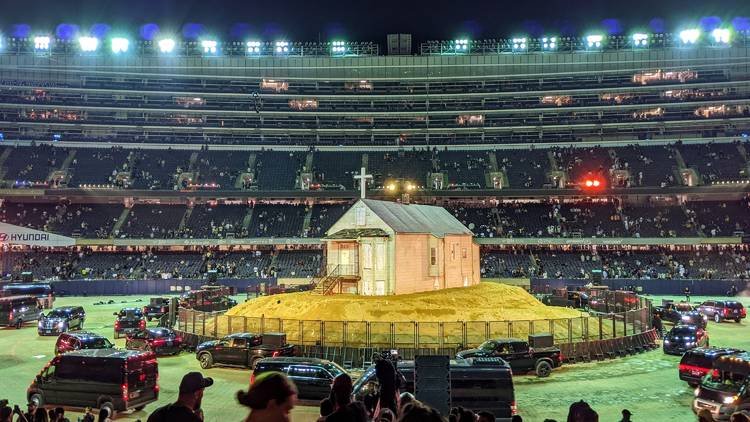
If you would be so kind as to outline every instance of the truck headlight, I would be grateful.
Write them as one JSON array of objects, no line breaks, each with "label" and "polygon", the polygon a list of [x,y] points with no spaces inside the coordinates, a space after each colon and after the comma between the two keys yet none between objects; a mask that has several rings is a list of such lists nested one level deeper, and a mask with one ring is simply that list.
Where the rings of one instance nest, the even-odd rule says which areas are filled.
[{"label": "truck headlight", "polygon": [[737,400],[738,396],[734,395],[736,396],[732,396],[726,397],[723,399],[723,403],[726,404],[731,404],[735,402]]},{"label": "truck headlight", "polygon": [[43,322],[41,321],[38,322],[38,327],[41,328],[43,327]]},{"label": "truck headlight", "polygon": [[65,323],[63,321],[59,321],[61,322],[58,322],[57,327],[60,329],[64,328]]},{"label": "truck headlight", "polygon": [[664,342],[664,344],[670,344],[670,341],[665,339]]}]

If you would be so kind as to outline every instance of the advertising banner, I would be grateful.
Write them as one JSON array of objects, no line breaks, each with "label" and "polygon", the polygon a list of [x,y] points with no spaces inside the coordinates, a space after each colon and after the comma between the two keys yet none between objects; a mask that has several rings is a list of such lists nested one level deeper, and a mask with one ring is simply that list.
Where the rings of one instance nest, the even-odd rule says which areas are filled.
[{"label": "advertising banner", "polygon": [[65,247],[75,245],[75,240],[72,238],[55,234],[23,227],[0,222],[0,245],[22,245],[46,247]]}]

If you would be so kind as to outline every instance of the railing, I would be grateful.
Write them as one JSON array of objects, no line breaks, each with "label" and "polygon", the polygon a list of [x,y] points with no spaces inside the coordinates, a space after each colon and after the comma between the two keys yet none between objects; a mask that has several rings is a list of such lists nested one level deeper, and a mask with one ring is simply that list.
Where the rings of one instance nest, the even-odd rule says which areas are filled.
[{"label": "railing", "polygon": [[345,277],[359,277],[359,266],[354,264],[331,264],[326,267],[328,275],[340,276]]},{"label": "railing", "polygon": [[508,321],[448,321],[426,322],[407,321],[395,322],[299,320],[274,318],[237,316],[180,309],[177,328],[181,331],[198,335],[218,338],[232,333],[245,332],[261,333],[272,332],[285,332],[289,342],[298,345],[350,347],[393,348],[451,348],[476,346],[491,338],[515,337],[524,339],[533,334],[551,334],[556,344],[572,343],[611,339],[632,335],[647,331],[651,328],[650,305],[647,300],[640,298],[638,303],[646,306],[618,313],[591,315],[583,314],[576,318]]}]

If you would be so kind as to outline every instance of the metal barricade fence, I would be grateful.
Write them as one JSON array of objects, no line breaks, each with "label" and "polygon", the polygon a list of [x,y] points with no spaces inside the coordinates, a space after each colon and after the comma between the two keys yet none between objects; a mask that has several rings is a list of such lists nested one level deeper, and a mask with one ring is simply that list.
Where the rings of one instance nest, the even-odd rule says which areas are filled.
[{"label": "metal barricade fence", "polygon": [[645,332],[651,328],[650,302],[639,297],[641,308],[606,314],[593,312],[575,318],[502,321],[466,321],[420,322],[410,321],[388,322],[303,320],[249,317],[180,309],[178,316],[178,329],[187,333],[217,338],[240,332],[250,332],[260,334],[272,332],[284,332],[287,336],[287,341],[296,345],[352,347],[391,348],[451,348],[476,346],[491,338],[515,337],[525,339],[531,334],[551,333],[556,344],[611,339]]}]

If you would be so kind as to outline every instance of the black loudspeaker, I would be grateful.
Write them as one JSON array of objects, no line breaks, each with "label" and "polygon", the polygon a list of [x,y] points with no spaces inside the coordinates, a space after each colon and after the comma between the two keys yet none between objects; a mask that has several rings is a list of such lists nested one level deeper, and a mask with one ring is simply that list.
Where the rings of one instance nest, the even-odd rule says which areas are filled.
[{"label": "black loudspeaker", "polygon": [[217,278],[218,280],[217,271],[215,270],[209,270],[207,273],[207,277],[208,285],[213,286],[217,285]]},{"label": "black loudspeaker", "polygon": [[529,346],[533,348],[544,348],[553,346],[553,336],[550,334],[537,334],[533,335],[529,335],[528,339],[529,341]]},{"label": "black loudspeaker", "polygon": [[25,283],[29,283],[33,282],[33,273],[29,271],[25,271],[21,273],[21,275],[22,281]]},{"label": "black loudspeaker", "polygon": [[415,385],[414,389],[416,399],[438,410],[442,415],[448,415],[451,406],[450,393],[450,356],[415,356]]},{"label": "black loudspeaker", "polygon": [[592,281],[594,285],[598,285],[601,283],[603,274],[602,273],[602,269],[595,269],[591,271]]}]

